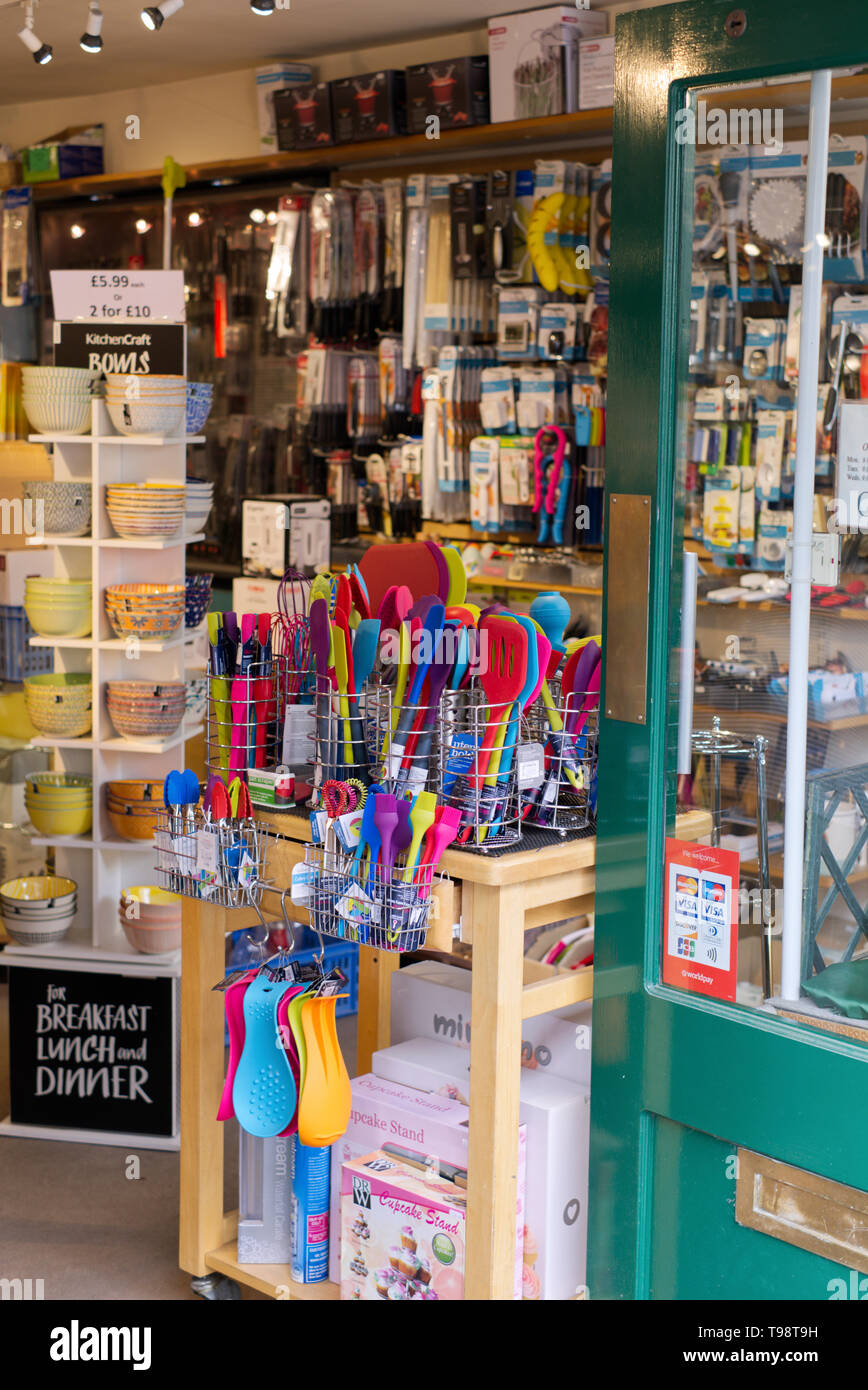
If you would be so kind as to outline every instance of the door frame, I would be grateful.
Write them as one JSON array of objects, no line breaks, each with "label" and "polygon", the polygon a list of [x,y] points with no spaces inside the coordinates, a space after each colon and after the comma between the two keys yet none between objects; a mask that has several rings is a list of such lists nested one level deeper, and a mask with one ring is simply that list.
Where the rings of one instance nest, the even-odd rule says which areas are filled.
[{"label": "door frame", "polygon": [[[591,1298],[652,1299],[650,1226],[654,1186],[654,1128],[658,1116],[865,1190],[868,1133],[868,1057],[862,1045],[769,1014],[660,985],[664,838],[667,833],[665,786],[674,786],[674,740],[668,728],[672,650],[678,646],[683,499],[676,485],[678,362],[686,362],[690,272],[682,223],[690,203],[683,190],[684,148],[672,138],[672,122],[689,89],[868,63],[868,11],[861,0],[839,0],[819,13],[804,0],[745,0],[746,30],[733,40],[723,28],[732,0],[688,0],[622,15],[616,21],[606,506],[612,493],[650,496],[651,537],[645,722],[633,724],[606,717],[606,666],[601,697],[588,1281]],[[610,556],[604,562],[604,652]],[[695,1062],[708,1057],[713,1079]]]}]

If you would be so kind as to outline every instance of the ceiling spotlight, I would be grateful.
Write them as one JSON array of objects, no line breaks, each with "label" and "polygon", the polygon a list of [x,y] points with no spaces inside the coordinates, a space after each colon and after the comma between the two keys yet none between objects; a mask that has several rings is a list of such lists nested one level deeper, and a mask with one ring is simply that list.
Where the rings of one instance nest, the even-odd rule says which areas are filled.
[{"label": "ceiling spotlight", "polygon": [[44,44],[34,32],[34,22],[35,0],[26,0],[25,7],[25,20],[24,27],[19,31],[18,36],[20,40],[31,52],[36,63],[40,65],[46,65],[52,60],[53,52],[51,45]]},{"label": "ceiling spotlight", "polygon": [[187,221],[188,225],[192,227],[197,227],[201,225],[203,220],[201,213],[197,211],[193,211],[188,214]]},{"label": "ceiling spotlight", "polygon": [[758,258],[761,254],[761,248],[755,243],[750,241],[746,241],[743,248],[745,255],[750,258]]},{"label": "ceiling spotlight", "polygon": [[253,13],[261,16],[265,16],[273,14],[275,7],[274,0],[250,0],[250,7]]},{"label": "ceiling spotlight", "polygon": [[90,0],[86,30],[80,38],[80,46],[85,52],[94,53],[100,52],[103,47],[103,40],[101,36],[101,30],[103,19],[103,13],[100,7],[99,0]]},{"label": "ceiling spotlight", "polygon": [[266,214],[264,210],[257,207],[250,211],[249,216],[251,221],[257,224],[261,224],[265,222],[266,218]]},{"label": "ceiling spotlight", "polygon": [[278,220],[278,215],[276,211],[272,210],[267,213],[266,218],[266,222],[270,225],[275,225]]},{"label": "ceiling spotlight", "polygon": [[152,224],[144,218],[139,218],[135,224],[135,229],[139,234],[144,235],[152,229]]},{"label": "ceiling spotlight", "polygon": [[75,239],[79,239],[85,235],[85,228],[79,224],[75,223],[70,226],[70,235]]},{"label": "ceiling spotlight", "polygon": [[141,12],[141,20],[148,29],[155,31],[161,28],[165,19],[169,18],[183,7],[184,0],[161,0],[160,4],[143,8]]}]

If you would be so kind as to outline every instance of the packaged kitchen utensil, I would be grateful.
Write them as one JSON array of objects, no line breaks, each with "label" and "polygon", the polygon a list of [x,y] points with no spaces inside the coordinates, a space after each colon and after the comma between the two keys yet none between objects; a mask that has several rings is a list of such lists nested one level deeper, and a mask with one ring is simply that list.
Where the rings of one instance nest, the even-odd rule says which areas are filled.
[{"label": "packaged kitchen utensil", "polygon": [[295,494],[275,494],[268,497],[245,498],[242,503],[242,568],[245,575],[281,578],[288,568],[298,569],[310,574],[328,566],[330,558],[330,522],[331,504],[327,499]]},{"label": "packaged kitchen utensil", "polygon": [[578,39],[607,33],[608,17],[603,13],[564,6],[554,6],[489,19],[488,27],[492,123],[574,111],[578,109]]},{"label": "packaged kitchen utensil", "polygon": [[406,89],[404,70],[383,70],[373,73],[336,80],[331,83],[335,141],[341,143],[372,140],[406,133]]},{"label": "packaged kitchen utensil", "polygon": [[274,92],[274,105],[278,148],[285,151],[331,145],[334,141],[331,96],[331,83],[320,83],[282,88]]},{"label": "packaged kitchen utensil", "polygon": [[487,56],[473,56],[443,61],[414,64],[406,69],[407,122],[409,133],[426,133],[431,116],[436,117],[440,129],[452,129],[470,125],[485,124],[489,122],[489,61]]}]

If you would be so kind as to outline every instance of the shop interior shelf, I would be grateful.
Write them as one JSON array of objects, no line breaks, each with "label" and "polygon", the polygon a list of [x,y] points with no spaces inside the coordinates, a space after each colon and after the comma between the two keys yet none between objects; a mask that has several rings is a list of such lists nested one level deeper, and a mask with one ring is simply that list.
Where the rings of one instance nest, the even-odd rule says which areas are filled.
[{"label": "shop interior shelf", "polygon": [[29,442],[74,444],[89,445],[95,442],[103,444],[140,445],[156,447],[168,444],[196,444],[205,442],[205,435],[177,435],[167,436],[152,434],[141,434],[125,435],[118,433],[106,435],[50,433],[43,434],[33,433],[28,435]]},{"label": "shop interior shelf", "polygon": [[202,732],[202,725],[189,728],[183,726],[172,735],[162,740],[152,740],[135,739],[117,736],[102,740],[98,746],[104,751],[121,752],[134,752],[160,754],[167,752]]},{"label": "shop interior shelf", "polygon": [[[147,641],[141,640],[139,644],[140,650],[145,653],[167,651],[184,644],[184,635],[180,633],[164,640],[154,641]],[[102,639],[98,644],[101,650],[107,650],[122,651],[127,649],[130,637]]]},{"label": "shop interior shelf", "polygon": [[70,536],[49,534],[42,534],[26,537],[26,545],[33,546],[91,547],[94,539],[90,536],[74,537]]},{"label": "shop interior shelf", "polygon": [[338,1285],[329,1281],[313,1284],[298,1284],[290,1278],[290,1265],[240,1264],[237,1257],[237,1240],[232,1240],[206,1256],[206,1262],[210,1268],[274,1298],[278,1297],[282,1291],[288,1289],[290,1300],[301,1300],[314,1301],[339,1299],[340,1290]]},{"label": "shop interior shelf", "polygon": [[180,546],[184,546],[204,539],[204,532],[189,534],[165,538],[160,537],[135,539],[114,537],[100,540],[99,545],[106,548],[129,549],[162,550]]},{"label": "shop interior shelf", "polygon": [[143,967],[142,974],[180,974],[180,950],[149,955],[139,952],[122,940],[117,949],[95,946],[87,941],[67,938],[44,945],[16,948],[14,943],[4,948],[4,964],[15,964],[18,954],[25,961],[36,956],[124,963],[125,966],[134,964]]},{"label": "shop interior shelf", "polygon": [[[213,162],[186,164],[187,188],[197,184],[210,185],[219,178],[246,180],[288,177],[306,171],[390,166],[390,172],[398,173],[403,163],[411,170],[421,162],[459,157],[468,169],[477,160],[517,167],[543,150],[552,153],[557,150],[589,160],[611,149],[613,113],[611,106],[591,110],[443,131],[436,142],[420,134],[301,151],[281,152]],[[139,194],[150,188],[158,195],[164,171],[157,169],[38,183],[32,187],[33,197],[38,203],[53,203],[123,192]],[[775,105],[788,111],[787,139],[799,138],[800,123],[806,127],[810,87],[806,80],[774,86]],[[868,75],[861,73],[834,78],[832,99],[860,102],[868,100]],[[726,90],[708,89],[718,104],[757,105],[769,94],[767,85]]]},{"label": "shop interior shelf", "polygon": [[88,749],[93,749],[94,743],[93,738],[58,738],[42,735],[37,735],[31,741],[31,747]]},{"label": "shop interior shelf", "polygon": [[78,638],[62,637],[45,637],[36,636],[28,638],[30,647],[42,647],[88,649],[92,648],[93,642],[91,637]]}]

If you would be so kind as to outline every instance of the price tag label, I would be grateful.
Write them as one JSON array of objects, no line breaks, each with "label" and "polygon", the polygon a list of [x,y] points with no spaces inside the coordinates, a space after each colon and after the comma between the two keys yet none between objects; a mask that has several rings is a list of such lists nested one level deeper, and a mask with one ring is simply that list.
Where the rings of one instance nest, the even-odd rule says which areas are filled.
[{"label": "price tag label", "polygon": [[839,441],[835,506],[838,514],[830,517],[829,530],[840,532],[868,532],[868,404],[859,402],[842,402],[840,406]]},{"label": "price tag label", "polygon": [[219,860],[218,851],[218,836],[211,831],[200,831],[196,837],[196,857],[197,873],[200,881],[207,883],[216,883],[218,875]]},{"label": "price tag label", "polygon": [[543,746],[539,743],[526,743],[518,746],[516,757],[516,773],[518,789],[524,790],[541,786],[544,777],[545,765],[545,756]]},{"label": "price tag label", "polygon": [[158,321],[185,322],[184,276],[182,271],[104,270],[51,270],[51,283],[55,320],[113,321],[139,325]]}]

